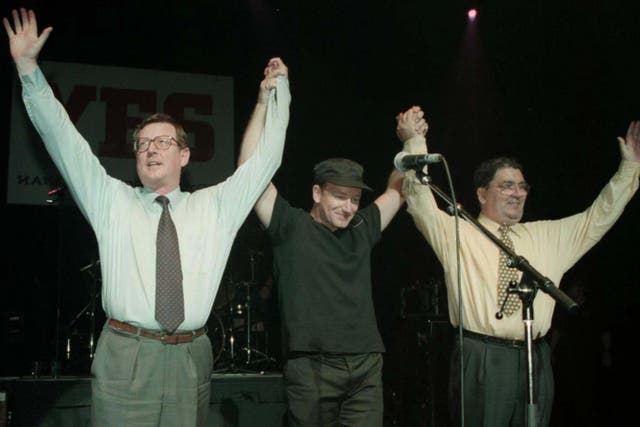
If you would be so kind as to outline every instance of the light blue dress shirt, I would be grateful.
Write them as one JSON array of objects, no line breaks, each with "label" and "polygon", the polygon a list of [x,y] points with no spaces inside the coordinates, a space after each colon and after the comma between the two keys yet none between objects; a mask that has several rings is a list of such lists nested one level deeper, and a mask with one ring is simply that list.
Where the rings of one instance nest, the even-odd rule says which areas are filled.
[{"label": "light blue dress shirt", "polygon": [[[56,99],[41,70],[37,68],[32,74],[20,76],[23,89],[23,99],[29,116],[45,144],[46,148],[65,181],[75,201],[94,231],[98,243],[102,276],[102,305],[107,316],[145,329],[162,329],[155,319],[155,247],[157,227],[162,208],[154,200],[158,194],[148,189],[131,186],[108,175],[86,141],[74,126],[63,107]],[[277,86],[270,94],[264,133],[255,153],[227,179],[222,183],[190,193],[177,189],[166,195],[170,200],[171,214],[178,233],[183,276],[185,319],[178,329],[189,330],[200,328],[207,322],[236,234],[259,197],[275,173],[281,162],[289,116],[290,93],[288,79],[279,76]]]}]

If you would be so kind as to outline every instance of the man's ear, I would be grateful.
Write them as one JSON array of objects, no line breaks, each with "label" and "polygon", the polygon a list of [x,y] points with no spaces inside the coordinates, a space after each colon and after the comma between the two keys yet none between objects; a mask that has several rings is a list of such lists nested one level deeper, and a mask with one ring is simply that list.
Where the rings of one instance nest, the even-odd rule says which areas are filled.
[{"label": "man's ear", "polygon": [[181,150],[180,154],[181,158],[181,166],[184,167],[188,164],[190,157],[190,151],[189,147],[186,147],[182,149]]},{"label": "man's ear", "polygon": [[486,203],[486,195],[487,189],[483,187],[480,187],[476,189],[476,192],[479,203],[482,205]]},{"label": "man's ear", "polygon": [[312,196],[315,203],[319,203],[321,198],[322,189],[318,184],[314,184],[312,188]]}]

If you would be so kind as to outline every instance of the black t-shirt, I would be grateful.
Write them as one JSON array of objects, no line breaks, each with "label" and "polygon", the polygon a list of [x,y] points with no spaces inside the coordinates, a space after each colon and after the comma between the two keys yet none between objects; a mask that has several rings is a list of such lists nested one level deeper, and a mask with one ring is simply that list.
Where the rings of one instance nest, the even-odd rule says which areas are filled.
[{"label": "black t-shirt", "polygon": [[279,194],[276,199],[268,231],[273,245],[274,267],[274,278],[277,282],[283,338],[287,351],[338,353],[353,353],[384,352],[384,346],[378,330],[374,310],[371,285],[371,250],[381,237],[380,211],[375,203],[357,212],[348,227],[334,232],[314,220],[308,212],[290,206]]}]

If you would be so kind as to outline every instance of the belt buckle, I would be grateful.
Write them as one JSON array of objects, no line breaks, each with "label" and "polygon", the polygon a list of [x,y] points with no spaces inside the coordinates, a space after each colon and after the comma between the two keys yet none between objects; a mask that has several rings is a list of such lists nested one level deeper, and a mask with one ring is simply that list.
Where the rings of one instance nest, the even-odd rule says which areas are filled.
[{"label": "belt buckle", "polygon": [[516,339],[512,339],[510,342],[511,346],[517,348],[521,348],[525,347],[525,341],[521,341]]}]

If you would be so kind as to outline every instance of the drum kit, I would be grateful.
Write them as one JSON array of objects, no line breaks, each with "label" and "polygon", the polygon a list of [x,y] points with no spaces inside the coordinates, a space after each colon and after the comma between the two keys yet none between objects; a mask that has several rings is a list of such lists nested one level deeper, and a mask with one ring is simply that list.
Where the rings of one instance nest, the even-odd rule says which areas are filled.
[{"label": "drum kit", "polygon": [[[262,252],[250,251],[249,255],[250,273],[248,280],[236,280],[232,274],[225,274],[214,303],[213,309],[207,323],[207,333],[211,341],[214,358],[214,371],[218,373],[231,372],[250,372],[276,370],[279,366],[276,354],[280,351],[274,343],[279,335],[275,313],[275,302],[269,278],[260,285],[256,279],[255,269]],[[93,359],[99,331],[95,328],[103,323],[98,317],[103,316],[99,301],[101,280],[99,259],[81,268],[80,272],[88,279],[88,301],[63,329],[62,360],[66,373],[75,373],[88,372]]]},{"label": "drum kit", "polygon": [[259,371],[278,369],[278,362],[275,356],[277,349],[273,348],[274,339],[279,333],[273,312],[274,304],[270,277],[262,283],[257,283],[255,271],[258,258],[262,256],[262,252],[254,251],[249,251],[250,275],[249,280],[235,280],[231,278],[225,278],[220,286],[208,324],[209,334],[214,350],[214,370],[218,373],[228,372]]}]

